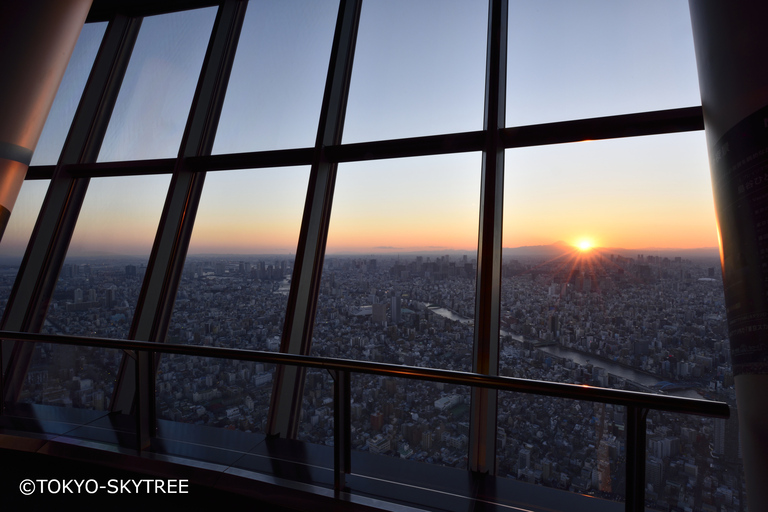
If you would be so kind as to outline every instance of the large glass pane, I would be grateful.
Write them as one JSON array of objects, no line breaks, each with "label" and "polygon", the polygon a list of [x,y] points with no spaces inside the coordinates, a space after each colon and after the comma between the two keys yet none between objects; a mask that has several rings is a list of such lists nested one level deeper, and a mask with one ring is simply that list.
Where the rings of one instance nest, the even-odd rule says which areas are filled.
[{"label": "large glass pane", "polygon": [[[472,353],[480,174],[480,154],[469,154],[345,164],[339,167],[311,351],[315,355],[470,371]],[[332,382],[326,372],[308,372],[300,435],[313,442],[330,443],[332,432],[325,427],[324,411],[332,401]],[[382,424],[391,425],[392,410],[383,411],[381,404],[371,403],[370,389],[379,381],[361,376],[354,383],[353,402],[364,405],[355,429],[361,428],[354,443],[358,449],[370,450],[368,439],[382,433]],[[431,405],[445,395],[432,384],[385,380],[394,396],[388,399],[396,409],[406,410],[395,392],[400,388],[423,390],[424,396],[410,399]],[[448,465],[463,464],[466,451],[451,453],[456,456],[435,457],[431,444],[422,450],[412,439],[406,442],[415,452],[406,456]],[[390,437],[390,448],[372,448],[379,452],[399,457],[403,438]],[[366,420],[376,414],[386,415],[370,425]],[[462,394],[454,405],[465,402]],[[434,417],[431,411],[424,420]]]},{"label": "large glass pane", "polygon": [[[281,336],[309,174],[309,167],[210,172],[207,176],[168,333],[169,342],[257,350],[279,350]],[[274,366],[197,358],[176,358],[163,356],[160,365],[161,384],[158,388],[158,415],[165,419],[218,426],[233,426],[241,430],[260,431],[268,409]],[[194,393],[179,393],[181,382],[191,381]]]},{"label": "large glass pane", "polygon": [[607,249],[643,250],[648,248],[681,249],[710,248],[709,254],[718,256],[715,220],[704,133],[690,133],[607,140],[507,150],[504,210],[504,248],[546,245],[560,241],[572,248],[584,239],[590,239],[602,254]]},{"label": "large glass pane", "polygon": [[36,221],[48,187],[50,180],[25,180],[22,186],[0,243],[0,317],[4,311],[23,256]]},{"label": "large glass pane", "polygon": [[487,2],[466,2],[437,0],[414,2],[399,0],[395,1],[365,1],[362,10],[344,133],[344,142],[355,142],[477,130],[482,129],[483,115],[486,39],[488,12]]},{"label": "large glass pane", "polygon": [[[507,151],[505,195],[500,372],[505,375],[718,400],[735,403],[714,209],[703,132],[525,148]],[[661,415],[648,430],[662,441],[681,447],[681,427],[695,430],[703,438],[690,440],[691,452],[676,448],[673,456],[658,457],[658,470],[671,478],[658,476],[650,499],[656,506],[667,508],[668,487],[683,507],[700,502],[704,473],[718,483],[740,473],[736,459],[704,469],[713,437],[712,420],[690,417],[676,419]],[[689,463],[702,469],[688,483],[685,466]],[[591,487],[596,494],[611,497],[598,489],[606,483]],[[742,488],[738,478],[732,489]],[[561,421],[556,411],[552,421]]]},{"label": "large glass pane", "polygon": [[[691,133],[527,148],[507,151],[504,227],[504,275],[502,283],[502,327],[505,341],[502,368],[532,378],[603,385],[625,384],[611,375],[646,386],[683,375],[710,375],[715,367],[692,361],[688,371],[673,368],[677,361],[688,361],[690,356],[676,351],[696,347],[704,356],[713,357],[714,344],[727,338],[713,204],[706,160],[704,133]],[[541,360],[541,368],[508,362],[517,358]],[[568,360],[587,369],[581,372],[555,364]]]},{"label": "large glass pane", "polygon": [[565,0],[542,2],[535,0],[514,0],[510,2],[509,18],[507,126],[514,126],[698,105],[700,100],[688,4],[680,1],[652,0],[637,2],[619,2],[608,0],[591,0],[576,2]]},{"label": "large glass pane", "polygon": [[472,347],[479,206],[480,154],[467,154],[344,164],[339,166],[312,347],[312,355],[342,355],[347,358],[464,370],[469,372]]},{"label": "large glass pane", "polygon": [[[169,182],[171,176],[133,176],[116,178],[92,178],[42,329],[42,333],[100,337],[127,338]],[[103,409],[108,407],[122,354],[119,350],[51,344],[36,344],[33,357],[21,395],[21,400],[36,403]]]},{"label": "large glass pane", "polygon": [[216,12],[216,8],[207,8],[148,17],[144,19],[105,137],[98,159],[104,161],[133,160],[176,157],[197,83]]},{"label": "large glass pane", "polygon": [[213,149],[214,154],[314,146],[338,7],[338,0],[319,1],[301,0],[274,2],[251,2],[248,7]]},{"label": "large glass pane", "polygon": [[31,165],[49,165],[57,163],[59,156],[89,75],[107,25],[106,23],[91,23],[84,25],[50,111],[31,161]]},{"label": "large glass pane", "polygon": [[307,167],[212,172],[208,174],[197,215],[169,333],[174,342],[264,350],[278,350],[309,174]]}]

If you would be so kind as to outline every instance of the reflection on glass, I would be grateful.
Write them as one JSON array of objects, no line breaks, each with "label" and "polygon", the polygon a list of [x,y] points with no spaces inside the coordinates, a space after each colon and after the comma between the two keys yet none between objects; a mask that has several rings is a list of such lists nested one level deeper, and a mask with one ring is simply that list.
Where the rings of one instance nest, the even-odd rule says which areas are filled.
[{"label": "reflection on glass", "polygon": [[365,1],[362,10],[344,132],[344,143],[476,130],[482,129],[483,113],[486,39],[488,12],[487,2],[406,1]]},{"label": "reflection on glass", "polygon": [[170,338],[173,342],[263,350],[278,350],[282,331],[309,172],[307,167],[208,173],[204,188],[169,331]]},{"label": "reflection on glass", "polygon": [[107,23],[89,23],[84,25],[50,111],[31,161],[31,165],[49,165],[56,164],[72,121],[106,28]]},{"label": "reflection on glass", "polygon": [[352,400],[351,409],[354,435],[352,441],[353,449],[365,451],[375,455],[387,455],[404,459],[466,469],[469,440],[469,418],[470,388],[433,382],[359,375],[352,380]]},{"label": "reflection on glass", "polygon": [[2,243],[0,243],[0,317],[4,311],[23,256],[50,182],[49,180],[27,180],[23,183],[8,223],[2,237]]},{"label": "reflection on glass", "polygon": [[623,500],[625,493],[626,455],[625,412],[623,407],[613,405],[545,397],[528,394],[501,392],[498,399],[499,410],[497,433],[497,467],[499,475],[525,482],[593,496],[614,501]]},{"label": "reflection on glass", "polygon": [[[656,505],[656,509],[688,508],[694,510],[722,510],[731,512],[745,509],[739,506],[745,497],[738,442],[738,433],[731,430],[738,429],[738,422],[733,418],[729,420],[680,415],[651,411],[648,416],[646,474],[646,501]],[[724,452],[726,446],[734,451],[728,453]],[[736,409],[732,407],[732,416]]]},{"label": "reflection on glass", "polygon": [[179,422],[250,432],[265,432],[273,376],[275,371],[275,365],[191,356],[164,354],[158,368],[156,391],[157,418]]},{"label": "reflection on glass", "polygon": [[[694,422],[681,416],[669,414],[656,418],[660,425],[649,437],[652,441],[648,448],[652,451],[646,464],[646,481],[652,485],[655,501],[679,506],[681,489],[686,477],[695,479],[702,493],[693,499],[688,494],[684,495],[686,503],[694,502],[694,509],[706,510],[705,506],[730,512],[746,511],[747,499],[739,431],[738,412],[732,386],[726,381],[724,387],[732,390],[726,395],[719,392],[719,399],[729,402],[731,415],[729,419],[700,419]],[[664,430],[663,426],[671,426],[673,434],[680,431],[680,445],[673,462],[669,464],[664,460],[666,440],[670,430]],[[668,479],[669,474],[675,477]]]},{"label": "reflection on glass", "polygon": [[[170,177],[166,176],[134,176],[117,178],[92,178],[41,332],[47,334],[74,335],[93,337],[127,338]],[[36,344],[31,365],[21,393],[21,400],[35,403],[70,406],[103,410],[108,408],[122,354],[119,350],[49,344]]]},{"label": "reflection on glass", "polygon": [[472,353],[480,174],[480,154],[468,154],[347,164],[339,166],[313,339],[312,354],[421,366],[437,367],[469,371]]},{"label": "reflection on glass", "polygon": [[98,160],[103,161],[133,160],[176,157],[194,93],[216,13],[216,8],[206,8],[144,18],[142,25],[110,122]]},{"label": "reflection on glass", "polygon": [[616,2],[609,0],[578,2],[559,0],[545,3],[534,0],[515,0],[510,2],[509,15],[507,126],[515,126],[699,105],[700,100],[689,12],[686,2],[671,2],[660,0],[637,2]]},{"label": "reflection on glass", "polygon": [[318,1],[305,0],[297,2],[251,2],[248,7],[213,149],[214,154],[313,146],[315,141],[338,5],[338,0]]},{"label": "reflection on glass", "polygon": [[[469,440],[469,408],[471,391],[468,387],[416,380],[390,378],[361,374],[354,374],[350,386],[352,397],[350,408],[351,415],[352,449],[376,456],[386,456],[439,465],[466,469]],[[305,391],[299,435],[300,440],[317,444],[329,444],[333,442],[333,381],[326,371],[308,370],[305,379]]]}]

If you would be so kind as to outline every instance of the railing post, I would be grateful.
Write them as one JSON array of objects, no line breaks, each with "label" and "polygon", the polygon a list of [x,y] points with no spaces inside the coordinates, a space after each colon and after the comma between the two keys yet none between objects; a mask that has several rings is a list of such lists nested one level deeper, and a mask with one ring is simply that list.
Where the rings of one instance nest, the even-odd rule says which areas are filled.
[{"label": "railing post", "polygon": [[646,440],[646,418],[649,410],[633,406],[627,406],[627,437],[626,441],[627,447],[626,476],[625,511],[630,512],[643,512],[645,508],[645,462]]},{"label": "railing post", "polygon": [[151,439],[156,435],[155,406],[155,352],[140,349],[136,354],[136,361],[135,368],[137,393],[134,413],[137,427],[136,432],[137,450],[141,451],[150,449]]},{"label": "railing post", "polygon": [[351,458],[351,429],[350,402],[351,398],[350,373],[346,371],[331,371],[334,381],[334,490],[340,493],[346,486],[346,474],[350,474]]}]

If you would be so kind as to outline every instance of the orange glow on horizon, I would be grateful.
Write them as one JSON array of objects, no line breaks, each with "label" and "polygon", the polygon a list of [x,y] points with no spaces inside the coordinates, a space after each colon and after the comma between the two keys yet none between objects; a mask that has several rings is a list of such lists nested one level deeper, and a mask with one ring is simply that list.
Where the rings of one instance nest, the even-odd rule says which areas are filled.
[{"label": "orange glow on horizon", "polygon": [[397,226],[391,227],[376,226],[379,229],[365,229],[365,226],[350,225],[344,225],[340,223],[335,226],[336,230],[329,233],[327,248],[328,252],[399,252],[444,250],[477,251],[477,234],[472,230],[472,226],[441,225],[429,226],[412,226],[411,230],[407,231]]}]

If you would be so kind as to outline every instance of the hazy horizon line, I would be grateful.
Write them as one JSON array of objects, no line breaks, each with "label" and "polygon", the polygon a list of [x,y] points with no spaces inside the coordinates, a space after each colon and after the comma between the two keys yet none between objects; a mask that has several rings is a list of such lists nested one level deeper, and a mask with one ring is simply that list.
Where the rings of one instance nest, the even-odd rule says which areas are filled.
[{"label": "hazy horizon line", "polygon": [[[476,255],[477,249],[454,249],[448,248],[436,249],[414,249],[405,247],[400,250],[396,248],[373,250],[333,250],[326,252],[326,256],[338,257],[343,256],[357,257],[366,256],[374,256],[394,257],[406,255],[441,255],[445,253],[451,254]],[[709,253],[706,255],[719,256],[719,246],[705,246],[692,248],[670,247],[648,247],[634,248],[612,247],[593,247],[588,252],[607,253],[629,253],[634,255],[641,254],[652,257],[656,253],[663,253],[667,255],[671,253]],[[564,247],[572,248],[574,252],[578,251],[578,247],[565,242],[559,241],[551,244],[527,245],[512,247],[502,247],[502,254],[512,252],[521,251],[532,257],[538,251],[549,254],[556,251],[565,253]],[[206,257],[220,257],[224,256],[233,257],[283,257],[290,256],[295,257],[295,251],[289,252],[250,252],[223,251],[219,252],[189,252],[186,256],[195,258]],[[99,258],[148,259],[150,253],[124,253],[101,251],[69,253],[66,258],[83,258],[88,259]],[[21,259],[24,253],[0,255],[0,260]]]}]

